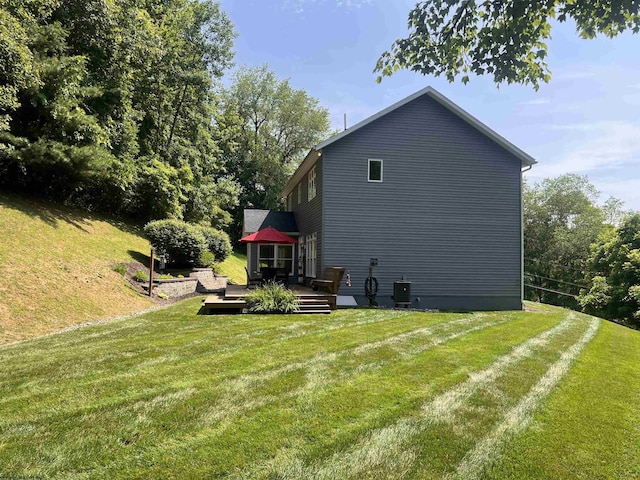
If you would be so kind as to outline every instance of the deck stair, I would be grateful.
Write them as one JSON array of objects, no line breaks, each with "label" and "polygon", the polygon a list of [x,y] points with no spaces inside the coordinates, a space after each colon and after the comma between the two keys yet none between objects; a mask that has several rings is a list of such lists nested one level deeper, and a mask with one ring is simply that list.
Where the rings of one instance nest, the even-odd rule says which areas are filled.
[{"label": "deck stair", "polygon": [[[203,308],[205,313],[238,313],[242,311],[245,306],[245,302],[244,298],[248,291],[244,286],[234,286],[228,286],[224,293],[207,296],[203,302]],[[325,294],[315,292],[310,289],[297,288],[295,291],[298,299],[299,311],[300,314],[330,314],[332,309],[335,309],[336,301],[335,295]]]},{"label": "deck stair", "polygon": [[331,308],[329,303],[325,298],[309,297],[301,296],[298,298],[299,314],[331,314]]}]

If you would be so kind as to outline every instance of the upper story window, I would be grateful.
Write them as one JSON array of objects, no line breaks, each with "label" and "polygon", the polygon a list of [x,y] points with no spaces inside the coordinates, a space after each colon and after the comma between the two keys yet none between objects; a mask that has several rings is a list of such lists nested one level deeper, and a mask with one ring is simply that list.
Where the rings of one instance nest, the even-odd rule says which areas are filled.
[{"label": "upper story window", "polygon": [[308,200],[311,201],[316,195],[316,168],[315,166],[309,171],[308,176]]},{"label": "upper story window", "polygon": [[383,182],[383,160],[379,159],[368,159],[368,182]]},{"label": "upper story window", "polygon": [[299,183],[297,189],[297,203],[300,204],[302,203],[302,183]]}]

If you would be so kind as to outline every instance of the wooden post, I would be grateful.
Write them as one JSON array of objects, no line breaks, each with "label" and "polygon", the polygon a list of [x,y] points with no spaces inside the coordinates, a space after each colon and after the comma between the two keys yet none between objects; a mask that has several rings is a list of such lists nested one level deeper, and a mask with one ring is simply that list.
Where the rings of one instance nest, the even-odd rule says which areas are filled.
[{"label": "wooden post", "polygon": [[149,295],[151,298],[152,294],[153,279],[154,267],[154,249],[155,248],[151,247],[150,254],[150,264],[149,285]]}]

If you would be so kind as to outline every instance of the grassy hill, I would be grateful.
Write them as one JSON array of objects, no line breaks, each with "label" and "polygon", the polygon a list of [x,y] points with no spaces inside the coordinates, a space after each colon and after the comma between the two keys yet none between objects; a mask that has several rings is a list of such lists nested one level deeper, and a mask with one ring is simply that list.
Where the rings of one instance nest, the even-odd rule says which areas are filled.
[{"label": "grassy hill", "polygon": [[130,478],[334,479],[457,478],[528,479],[589,478],[640,478],[640,332],[559,308],[533,306],[532,311],[440,314],[361,309],[336,311],[329,316],[198,316],[199,299],[190,299],[163,310],[0,348],[0,476],[20,475],[56,479]]},{"label": "grassy hill", "polygon": [[138,311],[152,305],[151,301],[139,295],[128,287],[122,276],[112,270],[112,265],[117,262],[129,262],[139,260],[148,255],[149,243],[131,227],[75,210],[0,194],[0,321],[0,343],[12,342],[51,332],[72,324]]},{"label": "grassy hill", "polygon": [[232,252],[226,260],[220,264],[216,270],[220,273],[228,276],[228,281],[237,284],[246,284],[246,275],[245,268],[247,264],[247,260],[246,255],[236,252]]}]

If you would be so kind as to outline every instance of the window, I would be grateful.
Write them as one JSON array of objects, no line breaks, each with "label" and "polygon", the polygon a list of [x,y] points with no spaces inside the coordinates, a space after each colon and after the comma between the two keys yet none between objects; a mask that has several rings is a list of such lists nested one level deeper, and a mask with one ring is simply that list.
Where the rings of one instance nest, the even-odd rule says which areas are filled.
[{"label": "window", "polygon": [[377,159],[368,159],[368,182],[383,182],[383,160]]},{"label": "window", "polygon": [[284,268],[287,274],[292,273],[293,259],[293,249],[292,245],[259,245],[259,257],[258,261],[260,267],[271,267]]},{"label": "window", "polygon": [[304,236],[300,236],[298,240],[299,241],[298,246],[298,260],[297,264],[298,272],[297,271],[298,276],[304,276],[304,250],[305,240]]},{"label": "window", "polygon": [[306,239],[305,252],[306,250],[306,276],[316,278],[316,233],[312,234],[307,236]]},{"label": "window", "polygon": [[315,166],[309,171],[308,176],[308,200],[311,201],[316,195],[316,168]]},{"label": "window", "polygon": [[297,196],[297,200],[298,204],[301,204],[302,202],[302,183],[300,183],[299,185],[298,183]]},{"label": "window", "polygon": [[259,245],[259,256],[258,261],[259,267],[275,267],[275,245]]},{"label": "window", "polygon": [[292,274],[293,258],[293,245],[277,245],[276,252],[275,266],[279,268],[284,268],[287,275]]}]

